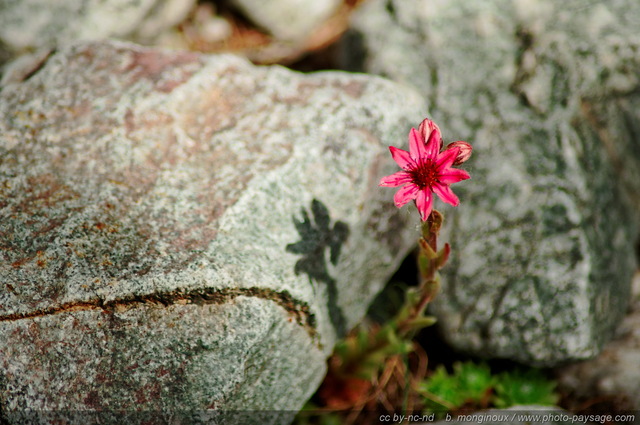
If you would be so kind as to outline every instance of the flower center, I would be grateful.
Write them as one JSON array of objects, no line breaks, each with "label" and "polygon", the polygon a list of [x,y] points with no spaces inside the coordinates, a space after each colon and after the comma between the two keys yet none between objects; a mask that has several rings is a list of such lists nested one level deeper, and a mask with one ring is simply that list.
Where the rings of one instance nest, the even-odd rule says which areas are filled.
[{"label": "flower center", "polygon": [[419,163],[415,169],[409,171],[410,175],[411,173],[413,183],[417,185],[421,189],[432,186],[437,180],[438,174],[438,170],[434,163],[431,159],[426,159]]}]

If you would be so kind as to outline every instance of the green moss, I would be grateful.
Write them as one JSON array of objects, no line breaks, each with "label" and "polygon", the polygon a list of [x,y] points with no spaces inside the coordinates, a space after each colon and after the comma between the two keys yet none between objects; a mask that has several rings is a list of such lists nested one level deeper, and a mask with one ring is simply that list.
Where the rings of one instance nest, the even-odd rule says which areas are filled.
[{"label": "green moss", "polygon": [[554,390],[556,384],[545,377],[541,371],[534,369],[517,369],[493,375],[488,365],[481,363],[466,362],[464,363],[455,363],[453,373],[449,374],[441,364],[428,378],[420,384],[419,389],[424,398],[426,408],[433,411],[454,410],[464,407],[469,408],[480,408],[495,407],[504,408],[517,405],[556,405],[558,397]]}]

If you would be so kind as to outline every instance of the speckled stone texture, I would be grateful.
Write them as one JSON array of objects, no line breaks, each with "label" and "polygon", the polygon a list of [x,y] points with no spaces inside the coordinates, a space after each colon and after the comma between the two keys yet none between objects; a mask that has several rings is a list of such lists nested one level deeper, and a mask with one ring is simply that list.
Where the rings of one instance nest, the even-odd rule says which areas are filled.
[{"label": "speckled stone texture", "polygon": [[557,371],[560,390],[566,394],[571,394],[573,400],[600,400],[612,402],[618,409],[623,410],[635,411],[637,420],[636,424],[640,424],[640,417],[637,413],[640,408],[640,351],[640,270],[634,278],[634,284],[629,311],[621,324],[616,331],[614,338],[597,358],[559,368]]},{"label": "speckled stone texture", "polygon": [[[347,43],[351,66],[416,86],[428,101],[430,112],[448,140],[466,140],[474,145],[474,155],[466,166],[473,179],[455,189],[461,200],[460,208],[443,208],[447,218],[445,229],[454,249],[441,293],[433,306],[444,335],[456,348],[485,356],[509,358],[532,364],[545,365],[597,355],[625,312],[634,265],[634,244],[637,239],[640,207],[640,66],[640,5],[634,0],[600,2],[537,0],[494,0],[479,2],[460,0],[372,0],[365,3],[353,20],[354,30]],[[361,55],[352,52],[359,45]]]},{"label": "speckled stone texture", "polygon": [[45,0],[0,0],[0,52],[4,49],[14,53],[30,51],[43,48],[53,48],[57,45],[82,40],[95,40],[113,37],[149,42],[162,32],[184,19],[195,4],[195,0],[60,0],[53,1]]},{"label": "speckled stone texture", "polygon": [[304,75],[278,67],[255,67],[235,56],[213,56],[148,49],[129,44],[112,42],[70,46],[51,56],[24,81],[5,85],[0,92],[0,403],[4,417],[17,421],[25,409],[77,412],[93,409],[184,413],[186,423],[195,423],[191,416],[206,409],[297,410],[321,382],[334,341],[362,317],[368,304],[415,243],[418,231],[412,220],[417,214],[395,209],[388,192],[376,187],[379,178],[396,170],[385,146],[404,143],[410,127],[419,123],[425,104],[411,89],[374,77],[333,72]]}]

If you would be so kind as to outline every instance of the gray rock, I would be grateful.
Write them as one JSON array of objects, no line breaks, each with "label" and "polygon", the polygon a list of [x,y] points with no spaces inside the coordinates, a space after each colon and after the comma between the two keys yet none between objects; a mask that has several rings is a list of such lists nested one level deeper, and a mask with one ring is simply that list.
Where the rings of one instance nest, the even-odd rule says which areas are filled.
[{"label": "gray rock", "polygon": [[[610,400],[616,403],[620,409],[625,409],[638,411],[640,407],[640,354],[640,271],[634,279],[634,289],[630,310],[617,330],[614,338],[597,358],[560,368],[558,380],[561,390],[567,394],[572,394],[573,399]],[[640,415],[637,422],[640,423]]]},{"label": "gray rock", "polygon": [[195,0],[142,0],[138,1],[122,0],[68,0],[51,2],[47,0],[0,0],[0,45],[10,52],[21,52],[44,48],[51,48],[57,45],[82,40],[97,40],[112,37],[148,42],[165,30],[181,21],[195,4]]},{"label": "gray rock", "polygon": [[386,191],[376,187],[379,178],[396,170],[385,146],[406,138],[409,127],[419,121],[424,102],[408,88],[374,77],[333,72],[304,75],[276,67],[256,67],[232,55],[213,56],[148,49],[121,42],[71,45],[54,53],[26,81],[9,83],[0,90],[0,412],[15,421],[25,420],[24,409],[82,412],[92,409],[203,413],[203,409],[298,410],[324,377],[325,361],[338,337],[362,318],[369,303],[415,243],[417,228],[406,225],[417,216],[395,209]]},{"label": "gray rock", "polygon": [[230,3],[235,5],[239,9],[251,20],[267,30],[278,39],[296,42],[303,42],[310,34],[314,30],[335,12],[342,0],[316,0],[312,1],[300,0],[230,0]]},{"label": "gray rock", "polygon": [[433,306],[445,336],[457,348],[485,356],[506,357],[538,366],[597,355],[624,314],[634,263],[634,242],[638,234],[640,195],[640,94],[640,56],[634,53],[640,48],[640,5],[633,0],[619,0],[586,5],[583,1],[434,1],[373,0],[364,4],[353,21],[354,30],[347,43],[350,49],[360,46],[361,55],[349,54],[352,66],[418,87],[428,101],[430,112],[447,137],[472,142],[475,154],[466,165],[473,179],[459,186],[460,208],[444,208],[449,224],[444,226],[454,249],[442,292]]}]

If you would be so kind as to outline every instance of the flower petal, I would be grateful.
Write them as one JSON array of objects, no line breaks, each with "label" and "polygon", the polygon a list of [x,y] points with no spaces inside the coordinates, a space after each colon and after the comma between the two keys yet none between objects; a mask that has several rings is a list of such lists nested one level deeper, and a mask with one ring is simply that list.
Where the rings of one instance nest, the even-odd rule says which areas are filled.
[{"label": "flower petal", "polygon": [[456,196],[448,185],[439,183],[435,183],[432,187],[433,191],[439,196],[442,201],[450,204],[454,206],[459,206],[459,200],[457,196]]},{"label": "flower petal", "polygon": [[412,128],[409,135],[410,154],[413,160],[417,163],[423,158],[427,158],[427,152],[425,143],[425,139],[421,135],[416,129]]},{"label": "flower petal", "polygon": [[456,183],[463,180],[469,179],[470,175],[465,171],[460,169],[453,168],[449,168],[440,172],[438,176],[438,181],[443,184],[449,185],[450,184]]},{"label": "flower petal", "polygon": [[414,168],[414,162],[411,158],[410,153],[404,150],[397,148],[393,146],[390,146],[389,149],[394,160],[402,169],[407,170]]},{"label": "flower petal", "polygon": [[400,208],[411,200],[415,199],[418,194],[419,190],[418,186],[414,184],[408,184],[397,191],[394,196],[394,200],[396,207]]},{"label": "flower petal", "polygon": [[428,159],[436,159],[441,148],[443,143],[441,135],[439,130],[436,126],[430,134],[427,140],[426,146],[426,150],[425,154]]},{"label": "flower petal", "polygon": [[391,175],[384,177],[380,180],[379,186],[388,187],[393,187],[400,186],[404,184],[412,182],[412,178],[411,174],[405,171],[400,171]]},{"label": "flower petal", "polygon": [[421,216],[422,221],[426,221],[428,218],[432,210],[433,198],[431,190],[427,188],[419,191],[416,198],[416,206]]},{"label": "flower petal", "polygon": [[457,157],[460,149],[456,147],[444,150],[438,155],[435,166],[439,169],[450,168]]},{"label": "flower petal", "polygon": [[443,142],[442,140],[441,133],[438,126],[431,119],[425,118],[421,123],[418,130],[421,135],[423,140],[427,141],[431,135],[435,132],[439,142],[438,151],[442,149]]}]

